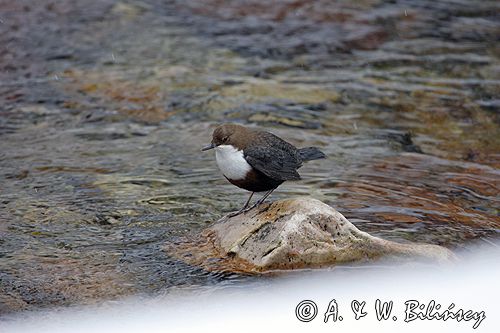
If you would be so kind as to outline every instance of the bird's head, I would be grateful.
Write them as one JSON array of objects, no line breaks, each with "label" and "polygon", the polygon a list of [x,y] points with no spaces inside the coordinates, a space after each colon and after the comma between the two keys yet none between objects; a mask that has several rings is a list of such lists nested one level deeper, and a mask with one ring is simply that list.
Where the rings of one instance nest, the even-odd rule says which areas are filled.
[{"label": "bird's head", "polygon": [[212,138],[211,144],[201,149],[204,151],[212,149],[222,145],[231,145],[238,149],[244,149],[248,137],[251,131],[243,126],[236,124],[228,123],[219,126],[214,130]]}]

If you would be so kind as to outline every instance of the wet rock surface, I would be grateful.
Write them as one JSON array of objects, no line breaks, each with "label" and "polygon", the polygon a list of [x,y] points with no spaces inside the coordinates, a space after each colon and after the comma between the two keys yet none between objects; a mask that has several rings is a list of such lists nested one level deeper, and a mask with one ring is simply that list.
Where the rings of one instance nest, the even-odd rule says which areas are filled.
[{"label": "wet rock surface", "polygon": [[[304,268],[325,267],[348,262],[361,262],[387,257],[410,260],[428,260],[438,262],[447,262],[455,259],[454,253],[445,248],[437,245],[413,243],[400,243],[384,240],[361,231],[336,210],[316,199],[305,197],[277,201],[270,204],[263,204],[245,213],[230,218],[224,217],[202,232],[198,240],[184,243],[167,245],[167,252],[191,264],[200,265],[208,269],[227,271],[253,273],[274,270],[282,270]],[[205,244],[200,246],[193,244]]]}]

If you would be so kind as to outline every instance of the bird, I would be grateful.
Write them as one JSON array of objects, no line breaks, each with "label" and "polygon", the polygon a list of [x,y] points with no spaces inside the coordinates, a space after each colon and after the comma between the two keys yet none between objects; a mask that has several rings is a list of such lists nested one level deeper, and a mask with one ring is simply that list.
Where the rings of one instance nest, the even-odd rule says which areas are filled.
[{"label": "bird", "polygon": [[[235,123],[226,123],[214,128],[211,143],[207,146],[203,147],[202,151],[215,149],[215,156],[217,165],[224,176],[230,183],[251,193],[243,208],[227,216],[232,217],[244,213],[262,204],[272,192],[285,181],[300,180],[302,176],[296,171],[301,167],[303,162],[325,158],[325,154],[315,147],[298,148],[277,136],[269,132],[246,127]],[[249,206],[255,192],[266,192],[253,206]]]}]

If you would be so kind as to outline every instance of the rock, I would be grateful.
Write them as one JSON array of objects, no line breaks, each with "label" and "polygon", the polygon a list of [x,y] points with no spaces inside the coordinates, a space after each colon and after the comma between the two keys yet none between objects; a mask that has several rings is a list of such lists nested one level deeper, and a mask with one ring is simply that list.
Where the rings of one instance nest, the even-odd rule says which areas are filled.
[{"label": "rock", "polygon": [[407,259],[424,259],[445,262],[455,258],[452,252],[440,246],[427,244],[403,244],[380,239],[358,229],[336,210],[318,200],[309,198],[295,198],[275,202],[271,204],[263,204],[246,213],[230,218],[224,217],[206,229],[197,241],[167,246],[167,252],[191,264],[201,265],[210,270],[223,270],[235,272],[261,272],[279,269],[290,269],[318,267],[356,261],[365,261],[386,256]]},{"label": "rock", "polygon": [[134,4],[134,5],[123,2],[118,2],[111,8],[111,12],[116,15],[129,19],[134,19],[136,18],[148,9],[146,5],[144,4]]}]

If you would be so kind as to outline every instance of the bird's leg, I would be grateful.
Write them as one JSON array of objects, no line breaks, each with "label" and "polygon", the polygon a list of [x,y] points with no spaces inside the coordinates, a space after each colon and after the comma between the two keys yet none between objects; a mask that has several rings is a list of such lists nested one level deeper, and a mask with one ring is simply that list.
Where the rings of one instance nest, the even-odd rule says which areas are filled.
[{"label": "bird's leg", "polygon": [[238,211],[230,213],[226,216],[230,217],[233,217],[238,215],[242,213],[243,212],[245,212],[255,192],[252,192],[249,197],[244,206]]},{"label": "bird's leg", "polygon": [[265,200],[275,189],[270,189],[272,190],[267,191],[260,199],[255,202],[252,206],[248,207],[249,204],[254,192],[251,194],[244,207],[238,211],[236,212],[230,213],[226,216],[230,218],[246,212],[249,211],[263,203]]},{"label": "bird's leg", "polygon": [[255,192],[252,192],[249,197],[247,201],[242,209],[243,210],[247,208]]},{"label": "bird's leg", "polygon": [[260,199],[255,203],[255,206],[257,206],[264,202],[266,199],[275,189],[272,189],[270,190]]},{"label": "bird's leg", "polygon": [[251,206],[245,209],[244,212],[246,212],[258,206],[263,203],[266,199],[275,189],[272,189],[267,192],[258,200]]}]

